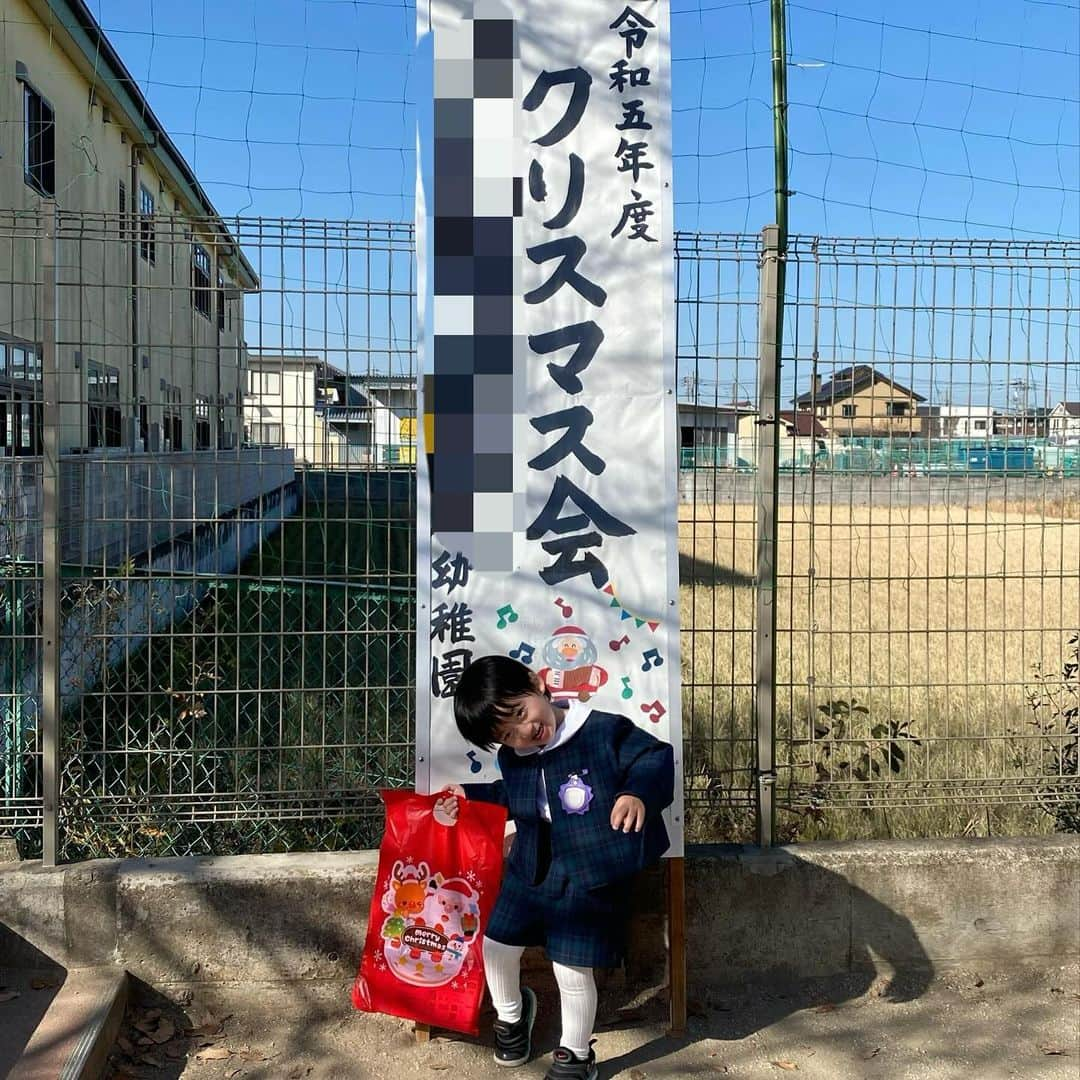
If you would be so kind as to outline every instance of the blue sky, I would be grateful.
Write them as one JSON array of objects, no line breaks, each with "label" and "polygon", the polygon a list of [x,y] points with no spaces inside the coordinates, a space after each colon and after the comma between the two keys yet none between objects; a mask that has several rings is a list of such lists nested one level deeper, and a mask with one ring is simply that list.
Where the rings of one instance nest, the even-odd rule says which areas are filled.
[{"label": "blue sky", "polygon": [[[792,232],[830,236],[1049,239],[1080,237],[1080,0],[790,0],[788,11]],[[222,214],[410,222],[413,217],[415,114],[409,99],[415,8],[394,0],[170,0],[88,0],[103,26]],[[824,269],[819,349],[824,369],[853,362],[875,363],[934,401],[1008,404],[1017,380],[1026,380],[1032,404],[1080,397],[1075,271],[1035,269],[1014,253],[992,270],[929,268],[896,274]],[[774,218],[769,0],[672,0],[674,191],[677,229],[755,233]],[[263,293],[249,301],[247,338],[255,346],[322,350],[341,367],[405,372],[412,362],[408,295],[381,298],[385,280],[408,281],[407,254],[332,251],[321,269],[295,245],[279,256],[269,249],[250,252],[262,276]],[[751,258],[734,281],[731,261],[680,270],[681,292],[705,303],[680,305],[680,351],[693,359],[697,393],[709,400],[754,396],[757,287]],[[790,276],[786,345],[785,394],[805,385],[813,339],[812,273]],[[858,294],[860,316],[854,317],[846,302]]]},{"label": "blue sky", "polygon": [[[838,235],[1055,237],[1080,235],[1080,5],[1074,0],[916,0],[900,5],[882,0],[808,0],[788,5],[792,230]],[[91,7],[223,214],[408,220],[412,217],[414,114],[408,95],[415,8],[392,0],[187,0],[90,0]],[[773,217],[768,1],[759,0],[673,0],[672,23],[676,227],[754,232]]]}]

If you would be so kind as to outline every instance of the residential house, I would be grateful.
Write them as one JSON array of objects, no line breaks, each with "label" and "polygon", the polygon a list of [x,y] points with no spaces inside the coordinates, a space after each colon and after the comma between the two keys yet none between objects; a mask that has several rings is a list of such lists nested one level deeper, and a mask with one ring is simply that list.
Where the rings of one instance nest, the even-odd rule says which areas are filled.
[{"label": "residential house", "polygon": [[252,351],[248,356],[246,393],[244,399],[244,445],[292,448],[296,464],[321,465],[327,462],[327,435],[324,421],[318,410],[323,398],[321,386],[325,366],[318,356],[275,354]]},{"label": "residential house", "polygon": [[245,401],[245,441],[247,445],[290,447],[299,463],[322,467],[353,464],[415,464],[416,383],[412,376],[352,375],[337,369],[313,356],[253,352],[249,358],[248,391]]},{"label": "residential house", "polygon": [[917,415],[924,420],[924,431],[927,437],[932,439],[973,440],[987,439],[993,436],[996,410],[990,405],[942,405],[920,404],[917,409]]},{"label": "residential house", "polygon": [[1049,412],[1049,434],[1051,438],[1060,443],[1066,443],[1073,445],[1080,443],[1080,401],[1061,401]]},{"label": "residential house", "polygon": [[[795,468],[808,467],[815,457],[819,459],[828,453],[828,431],[816,416],[807,411],[787,410],[780,412],[781,433],[777,463],[780,468]],[[738,431],[739,455],[756,466],[759,459],[759,440],[762,429],[758,424],[758,415],[756,411],[740,417]]]},{"label": "residential house", "polygon": [[906,438],[926,435],[927,418],[918,414],[918,406],[926,401],[924,397],[890,378],[872,365],[858,365],[834,371],[830,380],[798,395],[794,400],[797,411],[812,413],[834,438]]},{"label": "residential house", "polygon": [[740,437],[740,420],[755,411],[750,402],[738,402],[712,405],[699,402],[680,401],[677,406],[677,418],[679,433],[680,468],[705,467],[737,468],[740,458],[745,460],[752,450],[753,442],[749,438],[744,442]]},{"label": "residential house", "polygon": [[56,293],[61,452],[101,450],[135,452],[208,450],[238,446],[244,384],[243,293],[258,289],[257,276],[83,0],[2,0],[0,112],[0,252],[10,286],[0,290],[0,441],[4,457],[41,453],[41,366],[44,332],[41,280],[51,207],[56,207]]}]

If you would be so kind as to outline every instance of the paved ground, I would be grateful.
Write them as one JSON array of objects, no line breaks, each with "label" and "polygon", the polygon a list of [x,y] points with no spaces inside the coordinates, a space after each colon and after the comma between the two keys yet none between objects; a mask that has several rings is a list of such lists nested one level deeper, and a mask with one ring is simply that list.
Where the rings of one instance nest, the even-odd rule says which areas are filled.
[{"label": "paved ground", "polygon": [[32,972],[0,968],[0,1078],[5,1077],[18,1058],[33,1032],[42,1019],[64,980],[63,969]]},{"label": "paved ground", "polygon": [[[993,976],[965,970],[942,973],[932,980],[845,979],[802,983],[786,992],[714,994],[708,1001],[693,1003],[689,1037],[679,1040],[666,1038],[662,999],[654,993],[633,1001],[612,992],[602,996],[597,1045],[602,1079],[650,1080],[687,1077],[774,1078],[789,1074],[814,1080],[922,1080],[928,1078],[1074,1080],[1080,1075],[1080,970],[1070,965],[1035,975]],[[497,1070],[490,1058],[490,1034],[478,1040],[438,1035],[426,1044],[416,1044],[408,1024],[394,1019],[351,1012],[345,986],[302,984],[295,988],[241,986],[179,997],[181,1009],[148,991],[137,993],[112,1076],[194,1080],[327,1080],[339,1077],[378,1080],[425,1077],[542,1079],[557,1035],[555,992],[540,987],[541,1014],[536,1033],[537,1059],[517,1071]]]}]

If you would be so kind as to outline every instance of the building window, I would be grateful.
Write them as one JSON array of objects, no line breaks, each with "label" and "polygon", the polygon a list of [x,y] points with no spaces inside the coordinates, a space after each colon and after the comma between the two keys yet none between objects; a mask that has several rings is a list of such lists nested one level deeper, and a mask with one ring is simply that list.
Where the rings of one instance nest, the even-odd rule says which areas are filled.
[{"label": "building window", "polygon": [[24,83],[24,176],[26,183],[43,196],[51,197],[55,196],[55,122],[53,108],[32,88]]},{"label": "building window", "polygon": [[120,403],[119,369],[112,367],[99,365],[91,362],[87,364],[87,395],[88,437],[87,444],[88,448],[117,447],[122,446],[122,417]]},{"label": "building window", "polygon": [[209,254],[201,244],[193,244],[191,259],[191,277],[192,307],[207,319],[211,318],[211,289],[210,258]]},{"label": "building window", "polygon": [[41,381],[40,351],[36,346],[0,341],[0,456],[28,456],[41,454],[42,411],[41,390],[31,384]]},{"label": "building window", "polygon": [[217,326],[219,331],[224,332],[226,329],[226,305],[225,280],[219,269],[217,276]]},{"label": "building window", "polygon": [[155,205],[153,196],[144,185],[140,185],[140,204],[139,208],[140,218],[140,253],[143,259],[152,264],[156,263],[156,244],[154,222]]},{"label": "building window", "polygon": [[973,429],[976,431],[987,431],[987,420],[975,420],[973,423]]},{"label": "building window", "polygon": [[254,423],[249,426],[249,442],[256,445],[264,445],[275,446],[282,445],[282,425],[274,423]]},{"label": "building window", "polygon": [[908,403],[904,402],[891,401],[886,403],[886,415],[895,418],[902,418],[907,415]]},{"label": "building window", "polygon": [[180,389],[176,387],[168,387],[166,391],[166,402],[163,415],[163,442],[165,451],[181,451],[183,447],[183,431],[181,397]]},{"label": "building window", "polygon": [[280,373],[267,371],[248,371],[248,386],[249,394],[257,396],[281,396]]},{"label": "building window", "polygon": [[195,450],[207,450],[211,449],[210,436],[211,429],[210,418],[210,399],[202,395],[195,395]]},{"label": "building window", "polygon": [[818,416],[821,418],[827,418],[828,410],[827,406],[819,406],[818,411]]},{"label": "building window", "polygon": [[857,406],[852,404],[843,404],[841,408],[841,413],[844,418],[853,418],[856,416]]}]

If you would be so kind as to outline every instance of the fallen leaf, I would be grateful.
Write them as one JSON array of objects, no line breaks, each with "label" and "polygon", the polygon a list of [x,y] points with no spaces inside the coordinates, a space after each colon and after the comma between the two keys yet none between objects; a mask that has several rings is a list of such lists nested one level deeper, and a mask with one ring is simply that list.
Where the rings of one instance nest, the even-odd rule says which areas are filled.
[{"label": "fallen leaf", "polygon": [[19,997],[21,995],[16,991],[4,990],[0,990],[0,1003],[4,1003]]},{"label": "fallen leaf", "polygon": [[1051,1056],[1068,1056],[1069,1051],[1063,1047],[1056,1046],[1049,1044],[1040,1044],[1039,1049],[1044,1055]]},{"label": "fallen leaf", "polygon": [[172,1039],[176,1032],[175,1026],[167,1019],[161,1019],[158,1028],[149,1035],[153,1042],[160,1045]]},{"label": "fallen leaf", "polygon": [[204,1023],[196,1027],[185,1029],[185,1034],[192,1037],[202,1037],[218,1035],[221,1032],[222,1026],[218,1021]]},{"label": "fallen leaf", "polygon": [[147,1035],[151,1034],[156,1029],[157,1025],[155,1021],[151,1021],[144,1018],[135,1022],[133,1026],[137,1030]]},{"label": "fallen leaf", "polygon": [[272,1059],[277,1054],[265,1054],[261,1051],[245,1048],[243,1048],[235,1054],[242,1059],[249,1062],[264,1062]]},{"label": "fallen leaf", "polygon": [[137,1045],[145,1047],[154,1045],[154,1040],[147,1035],[143,1035],[136,1040]]},{"label": "fallen leaf", "polygon": [[798,1070],[798,1065],[793,1062],[785,1060],[777,1060],[770,1063],[775,1067],[787,1071],[794,1071]]},{"label": "fallen leaf", "polygon": [[232,1056],[231,1050],[224,1046],[218,1045],[213,1045],[198,1051],[195,1056],[199,1060],[221,1060],[226,1059]]},{"label": "fallen leaf", "polygon": [[871,1051],[865,1055],[865,1060],[869,1060],[877,1056],[881,1051],[882,1047],[878,1046]]},{"label": "fallen leaf", "polygon": [[117,1044],[124,1053],[131,1055],[135,1053],[135,1049],[131,1042],[124,1036],[120,1035],[117,1040]]},{"label": "fallen leaf", "polygon": [[644,1070],[636,1069],[632,1069],[629,1075],[630,1080],[646,1080],[648,1074]]},{"label": "fallen leaf", "polygon": [[814,1013],[828,1013],[836,1011],[838,1007],[835,1003],[823,1003],[814,1009]]},{"label": "fallen leaf", "polygon": [[49,989],[59,986],[58,980],[40,978],[36,978],[31,981],[31,987],[36,990]]},{"label": "fallen leaf", "polygon": [[138,1059],[140,1063],[159,1069],[164,1066],[164,1061],[160,1058],[153,1054],[142,1054]]}]

